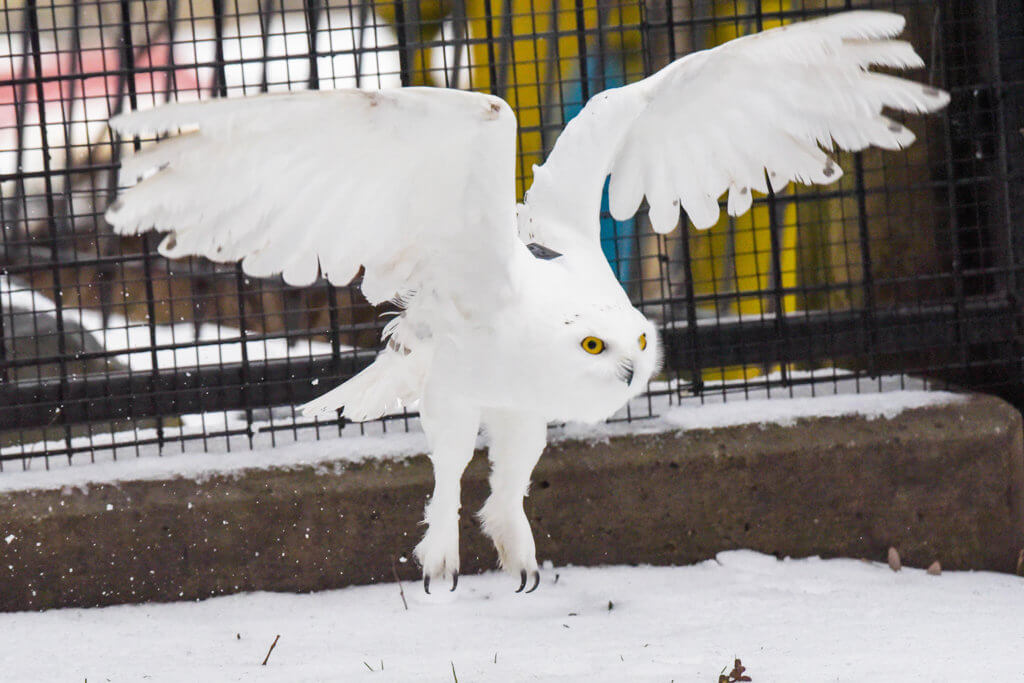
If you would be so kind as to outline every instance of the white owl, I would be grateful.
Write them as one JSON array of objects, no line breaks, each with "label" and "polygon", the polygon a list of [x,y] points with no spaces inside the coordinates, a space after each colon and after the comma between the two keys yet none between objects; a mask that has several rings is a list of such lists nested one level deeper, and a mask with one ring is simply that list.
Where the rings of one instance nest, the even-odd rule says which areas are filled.
[{"label": "white owl", "polygon": [[523,506],[533,468],[544,449],[549,421],[601,421],[643,390],[660,365],[656,327],[633,307],[608,265],[599,244],[599,211],[604,182],[610,174],[610,211],[618,220],[631,217],[646,196],[654,230],[670,232],[684,211],[698,228],[710,228],[719,217],[719,197],[728,190],[727,211],[736,216],[750,209],[753,194],[794,181],[821,184],[835,182],[842,173],[824,150],[899,149],[911,144],[915,135],[882,111],[932,112],[946,105],[949,96],[936,88],[869,71],[869,67],[916,68],[923,63],[908,43],[891,39],[904,29],[902,16],[859,10],[763,32],[679,59],[643,81],[597,94],[562,132],[545,164],[536,168],[524,205],[515,205],[516,117],[500,97],[445,89],[349,90],[287,94],[171,105],[116,117],[109,124],[124,137],[183,131],[124,160],[120,179],[134,186],[107,210],[106,219],[121,233],[168,230],[159,251],[170,258],[197,254],[219,262],[239,261],[250,276],[281,274],[290,285],[309,285],[320,275],[344,286],[364,267],[362,290],[371,303],[398,301],[403,309],[384,329],[385,346],[371,367],[302,408],[306,415],[332,415],[341,406],[350,420],[369,420],[418,402],[436,481],[425,515],[426,534],[415,550],[428,592],[431,578],[458,579],[460,480],[482,426],[489,440],[491,494],[480,513],[483,529],[494,540],[501,566],[534,590],[539,583],[534,540]]}]

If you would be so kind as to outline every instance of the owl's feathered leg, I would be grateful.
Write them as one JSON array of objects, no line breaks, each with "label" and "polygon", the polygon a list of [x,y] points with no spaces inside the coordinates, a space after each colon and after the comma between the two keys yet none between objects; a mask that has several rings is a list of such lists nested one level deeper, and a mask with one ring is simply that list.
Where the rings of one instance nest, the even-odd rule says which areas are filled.
[{"label": "owl's feathered leg", "polygon": [[527,495],[531,474],[546,445],[547,423],[542,416],[515,411],[486,411],[483,417],[486,432],[489,438],[489,456],[493,466],[490,477],[491,494],[479,514],[484,531],[493,541],[498,553],[500,566],[521,579],[519,591],[525,589],[528,577],[533,581],[528,593],[537,588],[540,578],[535,555],[535,544],[531,528],[523,507],[523,499]]},{"label": "owl's feathered leg", "polygon": [[423,569],[425,591],[429,592],[430,580],[440,577],[451,577],[453,591],[457,582],[459,567],[459,511],[461,503],[461,477],[473,454],[480,423],[480,409],[451,401],[425,399],[421,405],[421,422],[431,450],[430,457],[433,466],[435,482],[433,493],[425,509],[426,534],[413,552]]}]

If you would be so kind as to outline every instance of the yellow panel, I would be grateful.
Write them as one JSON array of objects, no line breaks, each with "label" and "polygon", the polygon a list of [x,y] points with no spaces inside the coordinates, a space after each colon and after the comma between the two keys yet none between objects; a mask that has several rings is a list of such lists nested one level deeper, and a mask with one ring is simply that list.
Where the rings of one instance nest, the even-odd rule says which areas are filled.
[{"label": "yellow panel", "polygon": [[[769,210],[762,204],[741,217],[733,219],[731,281],[724,281],[722,273],[731,272],[724,260],[730,252],[727,248],[730,235],[729,217],[725,214],[709,232],[693,239],[691,251],[694,255],[693,271],[695,292],[699,294],[732,291],[738,294],[738,302],[734,301],[726,313],[753,316],[768,314],[774,309],[771,297],[756,294],[771,289],[771,239]],[[732,0],[716,0],[714,7],[715,28],[713,42],[719,44],[757,30],[756,24],[748,18],[755,8],[754,2],[736,2]],[[788,204],[781,217],[780,252],[781,285],[785,288],[794,288],[797,283],[797,249],[796,208]],[[761,375],[760,369],[752,367],[730,367],[718,369],[707,369],[703,374],[704,381],[747,379]],[[765,0],[760,3],[763,13],[775,13],[789,8],[792,3],[780,0]],[[797,306],[796,295],[786,294],[782,302],[783,313],[795,311]],[[783,24],[778,19],[766,18],[761,27],[766,30]],[[710,252],[715,258],[705,257]],[[744,291],[753,293],[744,297]]]}]

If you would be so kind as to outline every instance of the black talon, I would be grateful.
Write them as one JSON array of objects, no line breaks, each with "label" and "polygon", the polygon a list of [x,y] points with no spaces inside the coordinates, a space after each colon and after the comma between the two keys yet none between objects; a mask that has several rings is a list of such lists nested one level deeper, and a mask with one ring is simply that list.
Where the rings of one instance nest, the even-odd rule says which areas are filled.
[{"label": "black talon", "polygon": [[454,571],[452,577],[452,586],[449,592],[454,592],[457,587],[459,576],[459,571]]},{"label": "black talon", "polygon": [[424,590],[426,594],[430,594],[429,586],[430,584],[430,577],[429,575],[425,575],[423,580]]},{"label": "black talon", "polygon": [[521,584],[515,592],[518,593],[523,591],[526,585],[527,579],[527,573],[525,569],[523,569],[520,574],[521,578]]},{"label": "black talon", "polygon": [[533,584],[531,588],[525,591],[527,595],[528,594],[533,592],[539,587],[540,575],[539,571],[535,571],[533,574],[533,580],[534,578]]}]

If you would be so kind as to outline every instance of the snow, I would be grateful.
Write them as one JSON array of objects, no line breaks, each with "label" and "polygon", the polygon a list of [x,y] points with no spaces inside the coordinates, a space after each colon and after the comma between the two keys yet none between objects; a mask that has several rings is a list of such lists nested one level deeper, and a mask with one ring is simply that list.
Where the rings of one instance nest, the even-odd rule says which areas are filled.
[{"label": "snow", "polygon": [[[459,681],[712,681],[739,656],[755,683],[807,681],[886,682],[977,680],[1019,680],[1024,670],[1019,647],[1024,638],[1024,581],[1017,577],[983,572],[947,572],[935,577],[918,568],[892,572],[886,565],[855,560],[782,560],[748,551],[732,551],[690,567],[545,568],[541,589],[532,595],[514,594],[514,578],[498,573],[462,577],[457,593],[424,594],[418,583],[403,584],[409,610],[404,610],[397,585],[385,584],[303,595],[256,593],[223,597],[195,603],[152,604],[0,615],[5,644],[0,659],[6,681],[323,681],[327,680],[454,681],[453,667]],[[260,665],[277,635],[278,641],[265,667]]]},{"label": "snow", "polygon": [[[241,362],[245,358],[254,361],[331,354],[331,344],[309,340],[264,339],[246,342],[244,356],[239,329],[207,323],[201,325],[197,336],[192,322],[185,322],[174,325],[149,325],[146,321],[132,320],[115,313],[110,315],[105,324],[102,314],[96,310],[68,307],[63,309],[64,320],[77,324],[92,335],[105,350],[117,354],[113,359],[137,371],[151,370],[153,366],[151,328],[157,346],[186,346],[185,348],[161,349],[155,353],[158,367],[180,367],[187,373],[190,366]],[[41,293],[15,283],[4,275],[0,275],[0,295],[3,307],[9,310],[15,307],[28,311],[55,314],[56,304]]]},{"label": "snow", "polygon": [[906,410],[951,403],[965,400],[965,396],[946,392],[916,390],[887,393],[842,395],[785,399],[753,399],[741,404],[736,402],[697,406],[682,406],[669,410],[662,419],[669,424],[684,429],[708,429],[734,426],[753,423],[793,426],[801,419],[856,415],[871,420],[880,419],[892,419]]},{"label": "snow", "polygon": [[[196,439],[175,444],[175,436],[201,434],[210,430],[245,429],[244,414],[218,414],[183,416],[182,427],[165,427],[164,434],[170,443],[161,450],[155,445],[135,446],[133,440],[155,438],[155,429],[96,434],[72,439],[72,445],[93,443],[94,450],[69,464],[67,458],[52,456],[46,461],[28,456],[63,447],[64,441],[10,446],[0,449],[0,453],[26,456],[23,460],[7,462],[0,476],[0,491],[73,487],[87,489],[90,485],[131,480],[154,480],[183,477],[202,480],[218,474],[238,474],[246,470],[273,467],[328,467],[371,459],[399,460],[427,452],[426,440],[415,417],[389,427],[379,422],[346,425],[340,431],[334,423],[321,422],[319,440],[314,429],[274,434],[258,430],[268,423],[255,423],[251,450],[246,435],[220,439]],[[890,419],[908,409],[951,404],[965,400],[967,395],[926,390],[924,382],[905,377],[883,377],[870,383],[842,374],[829,388],[837,394],[812,396],[811,392],[822,392],[823,386],[799,385],[780,395],[780,389],[749,391],[746,399],[725,392],[680,398],[676,393],[639,397],[615,416],[620,420],[594,425],[571,424],[551,427],[548,440],[606,441],[609,437],[757,424],[795,425],[800,418],[858,416],[870,419]],[[652,390],[674,390],[675,384],[653,383]],[[625,416],[654,415],[627,422]],[[481,437],[478,447],[486,445]]]}]

